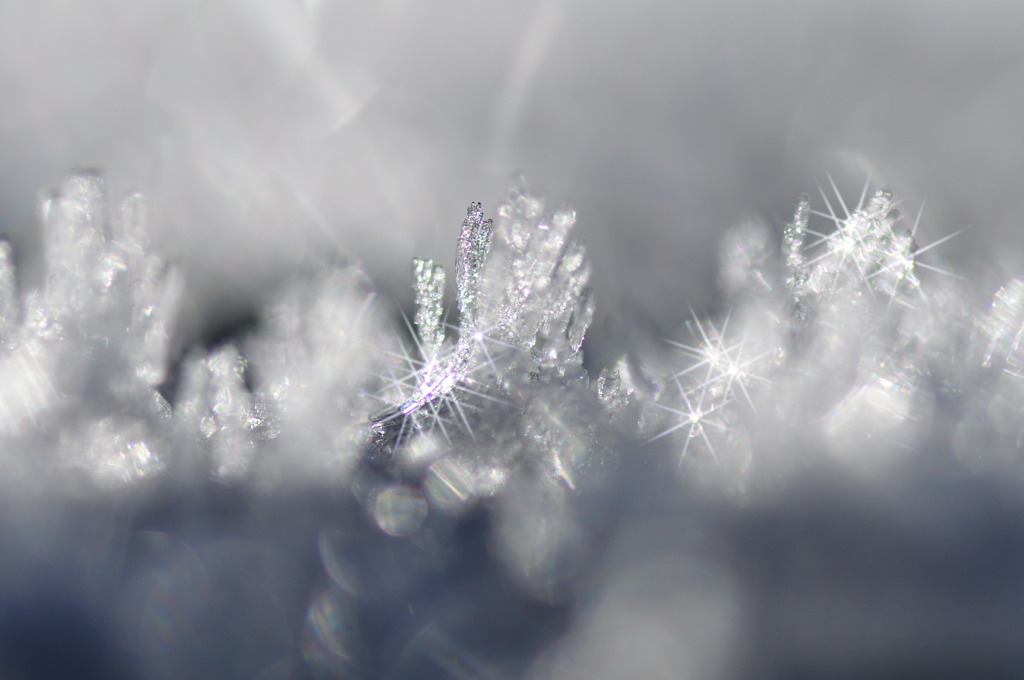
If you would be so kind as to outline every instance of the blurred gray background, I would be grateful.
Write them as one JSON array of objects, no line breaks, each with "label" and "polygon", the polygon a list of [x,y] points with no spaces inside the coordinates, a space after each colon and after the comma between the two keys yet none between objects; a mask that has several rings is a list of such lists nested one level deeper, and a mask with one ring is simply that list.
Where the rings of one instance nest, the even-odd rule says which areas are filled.
[{"label": "blurred gray background", "polygon": [[554,199],[572,203],[593,260],[599,313],[590,337],[599,361],[608,361],[638,328],[647,336],[671,332],[688,313],[714,299],[714,246],[724,229],[752,219],[780,226],[799,197],[830,173],[852,201],[867,177],[890,184],[912,214],[927,200],[920,239],[926,243],[968,225],[974,228],[942,249],[945,257],[964,269],[991,261],[999,278],[1015,271],[1024,231],[1017,228],[1024,203],[1021,162],[1024,157],[1024,6],[1003,2],[774,2],[531,0],[503,3],[397,0],[361,3],[326,0],[154,0],[147,2],[38,0],[0,5],[0,230],[11,235],[28,272],[39,251],[35,195],[75,165],[101,166],[117,191],[142,190],[155,202],[155,242],[185,265],[191,286],[181,342],[248,311],[307,256],[337,250],[357,256],[383,292],[408,305],[409,257],[428,255],[448,264],[466,204],[477,199],[492,211],[513,171],[522,170]]}]

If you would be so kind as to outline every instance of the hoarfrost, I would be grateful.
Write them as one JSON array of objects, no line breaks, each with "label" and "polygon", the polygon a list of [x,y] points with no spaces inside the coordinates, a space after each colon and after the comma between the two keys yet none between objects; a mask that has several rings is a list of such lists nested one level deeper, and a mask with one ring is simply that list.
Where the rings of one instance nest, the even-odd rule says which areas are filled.
[{"label": "hoarfrost", "polygon": [[[903,225],[887,186],[863,196],[855,207],[822,193],[824,211],[803,197],[781,235],[779,252],[767,228],[753,222],[726,233],[719,252],[720,282],[729,312],[711,319],[693,313],[673,350],[633,352],[591,381],[582,364],[581,344],[593,317],[589,262],[573,231],[577,215],[515,180],[490,221],[479,203],[469,204],[454,257],[457,325],[445,323],[445,268],[430,259],[413,260],[414,342],[406,345],[382,312],[372,287],[357,267],[345,262],[325,262],[286,282],[262,310],[257,331],[212,351],[192,350],[171,375],[174,323],[185,285],[177,270],[152,252],[145,199],[134,194],[115,206],[99,173],[78,170],[42,202],[44,283],[21,291],[10,244],[0,240],[0,434],[8,462],[29,474],[34,464],[84,472],[99,487],[123,486],[168,470],[272,488],[289,480],[343,483],[366,464],[422,485],[431,506],[451,513],[534,473],[563,490],[578,489],[582,474],[603,460],[607,432],[668,444],[681,470],[743,491],[763,469],[780,470],[778,461],[757,458],[755,443],[772,431],[772,452],[821,448],[854,465],[868,447],[881,459],[894,460],[927,437],[942,399],[970,395],[951,426],[953,451],[970,467],[1016,464],[1024,438],[1023,283],[1013,279],[997,292],[988,310],[975,311],[958,280],[921,256],[950,237],[920,247],[916,228]],[[993,440],[986,461],[966,449],[982,430]],[[15,465],[15,450],[42,452]],[[173,408],[160,393],[172,377]]]},{"label": "hoarfrost", "polygon": [[[544,197],[527,189],[521,177],[512,183],[505,201],[499,205],[495,222],[485,219],[480,203],[470,204],[459,238],[456,261],[457,302],[460,314],[457,341],[446,345],[438,328],[443,272],[431,261],[415,260],[416,324],[420,357],[409,350],[400,362],[416,368],[407,380],[391,379],[393,404],[372,416],[377,449],[392,450],[419,436],[468,439],[479,456],[466,469],[513,468],[522,457],[548,460],[541,465],[571,486],[569,468],[583,455],[554,452],[551,436],[565,444],[578,435],[567,438],[549,434],[551,414],[529,409],[526,402],[545,403],[557,413],[569,406],[550,402],[547,393],[570,399],[568,390],[585,378],[581,364],[580,345],[594,313],[589,288],[590,269],[582,247],[571,235],[576,213],[567,208],[547,209]],[[498,443],[514,420],[537,448],[533,455],[522,450],[522,445],[507,442],[500,454]],[[487,473],[459,473],[459,479],[490,478]],[[588,428],[578,434],[586,441]]]},{"label": "hoarfrost", "polygon": [[166,466],[169,407],[155,388],[165,379],[170,347],[170,332],[180,299],[181,282],[172,266],[147,251],[144,201],[135,195],[112,209],[104,180],[97,172],[85,170],[72,173],[41,205],[45,273],[42,286],[18,295],[12,253],[5,241],[0,248],[0,336],[2,340],[0,410],[5,415],[1,429],[9,450],[14,441],[52,454],[64,470],[81,469],[101,486],[118,485],[149,477]]}]

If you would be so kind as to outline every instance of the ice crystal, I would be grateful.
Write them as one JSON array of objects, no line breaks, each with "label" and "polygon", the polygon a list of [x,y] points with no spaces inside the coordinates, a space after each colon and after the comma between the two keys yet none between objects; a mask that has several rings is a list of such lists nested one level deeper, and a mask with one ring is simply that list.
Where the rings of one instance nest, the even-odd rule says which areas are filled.
[{"label": "ice crystal", "polygon": [[803,298],[807,293],[807,283],[808,275],[806,258],[803,252],[809,217],[809,199],[806,195],[801,197],[792,221],[786,224],[783,237],[785,284],[789,293],[790,311],[794,325],[801,328],[808,320]]},{"label": "ice crystal", "polygon": [[457,397],[452,399],[457,389],[467,389],[470,381],[483,382],[487,376],[472,375],[488,368],[489,355],[483,345],[484,335],[479,329],[477,317],[480,273],[490,249],[492,222],[484,219],[480,204],[474,203],[469,206],[460,234],[456,260],[457,274],[457,295],[460,312],[459,338],[456,344],[444,348],[444,332],[440,322],[444,275],[443,268],[426,259],[414,261],[417,339],[422,358],[418,364],[411,354],[403,354],[400,379],[392,373],[392,391],[399,395],[399,403],[373,414],[372,423],[379,446],[390,446],[405,436],[407,429],[411,433],[426,429],[431,433],[436,425],[447,438],[447,430],[444,424],[448,411],[455,411],[462,422],[468,426],[468,420]]},{"label": "ice crystal", "polygon": [[255,444],[251,431],[252,396],[246,387],[244,377],[247,363],[236,347],[228,344],[206,357],[199,356],[192,359],[185,369],[185,380],[181,401],[186,406],[190,421],[187,425],[196,426],[199,441],[205,441],[215,475],[226,480],[238,479],[245,474],[255,453]]},{"label": "ice crystal", "polygon": [[987,314],[982,317],[980,330],[985,337],[987,346],[984,359],[986,366],[999,359],[1015,364],[1019,361],[1017,356],[1020,351],[1022,338],[1024,338],[1024,282],[1015,278],[999,289],[996,293]]},{"label": "ice crystal", "polygon": [[13,251],[10,244],[5,240],[0,240],[0,343],[6,348],[13,339],[12,336],[16,328],[19,314],[16,280]]},{"label": "ice crystal", "polygon": [[477,328],[477,314],[480,271],[490,250],[493,228],[492,220],[484,218],[481,203],[472,203],[467,210],[467,216],[463,223],[458,243],[456,266],[457,276],[456,280],[458,303],[463,329]]},{"label": "ice crystal", "polygon": [[538,363],[551,363],[560,372],[579,361],[579,349],[593,315],[593,305],[589,292],[590,270],[583,247],[569,235],[576,218],[574,210],[562,207],[548,213],[542,198],[527,191],[522,180],[516,180],[510,189],[507,199],[498,209],[494,246],[481,287],[484,292],[478,327],[498,330],[498,335],[507,342],[530,353]]}]

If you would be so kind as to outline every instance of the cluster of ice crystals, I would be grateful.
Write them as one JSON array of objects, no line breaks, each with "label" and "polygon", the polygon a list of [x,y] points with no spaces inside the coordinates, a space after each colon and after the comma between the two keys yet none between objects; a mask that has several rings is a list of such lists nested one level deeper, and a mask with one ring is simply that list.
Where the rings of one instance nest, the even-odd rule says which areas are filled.
[{"label": "cluster of ice crystals", "polygon": [[35,451],[34,459],[11,464],[83,471],[101,486],[115,486],[147,477],[164,468],[168,457],[170,408],[155,387],[165,379],[171,330],[182,289],[180,277],[164,261],[150,253],[145,235],[146,212],[141,197],[131,196],[115,208],[110,205],[104,180],[94,171],[79,171],[68,176],[57,191],[42,202],[44,274],[42,285],[19,294],[11,248],[4,242],[0,248],[0,416],[0,449],[7,458],[19,449]]},{"label": "cluster of ice crystals", "polygon": [[[174,268],[152,252],[146,233],[148,217],[144,200],[138,194],[112,205],[103,178],[94,171],[76,171],[42,204],[44,273],[41,285],[20,292],[10,245],[0,241],[0,452],[9,473],[4,480],[32,479],[44,486],[85,477],[102,488],[122,486],[172,470],[191,479],[208,474],[228,482],[328,479],[324,474],[344,475],[361,453],[382,351],[391,346],[374,303],[375,296],[362,274],[350,265],[325,266],[290,283],[265,309],[258,334],[209,350],[192,350],[171,376],[171,337],[184,283]],[[159,390],[173,377],[174,405],[168,403]]]},{"label": "cluster of ice crystals", "polygon": [[[926,254],[950,236],[919,247],[916,227],[903,224],[886,187],[850,206],[823,195],[824,211],[804,196],[780,234],[756,222],[726,232],[718,250],[721,313],[703,317],[691,310],[679,337],[633,350],[592,378],[583,367],[581,343],[593,316],[589,263],[573,232],[576,215],[515,180],[490,221],[479,203],[470,203],[457,243],[454,276],[456,323],[446,323],[444,266],[428,259],[412,260],[414,316],[404,324],[386,314],[366,276],[348,261],[314,262],[264,300],[254,329],[215,347],[195,346],[176,356],[171,341],[184,282],[175,269],[154,253],[146,235],[146,203],[136,194],[115,205],[98,173],[75,172],[41,205],[43,275],[36,286],[19,278],[11,245],[0,243],[0,493],[100,490],[104,493],[166,483],[203,487],[204,481],[263,493],[296,484],[352,496],[367,527],[354,527],[352,514],[319,531],[319,555],[329,582],[312,594],[301,631],[280,627],[285,646],[296,640],[311,673],[360,673],[361,610],[391,611],[423,563],[381,565],[409,548],[446,564],[459,531],[484,531],[488,551],[518,595],[561,611],[580,608],[580,583],[599,595],[590,624],[577,626],[545,654],[553,675],[563,677],[608,640],[660,639],[665,621],[700,632],[710,610],[724,640],[737,620],[732,579],[680,555],[650,562],[648,528],[622,543],[637,571],[606,551],[607,521],[601,510],[640,490],[671,494],[637,510],[673,503],[670,471],[732,493],[753,493],[788,479],[790,470],[825,454],[830,471],[850,468],[870,475],[930,459],[999,477],[1024,474],[1024,279],[1011,279],[980,309],[963,280],[934,265]],[[123,588],[113,620],[126,649],[149,652],[180,645],[206,613],[216,561],[159,531],[144,531],[137,547],[155,570]],[[175,621],[150,607],[152,590],[173,596]],[[270,559],[254,541],[237,564],[241,572]],[[408,644],[435,651],[429,637],[445,627],[423,618],[424,632]],[[614,626],[656,621],[631,637]],[[477,507],[488,521],[450,521]],[[671,662],[684,670],[693,656],[689,648]],[[617,456],[636,456],[640,465],[615,466]],[[640,487],[631,475],[654,469]],[[637,588],[657,595],[637,603]]]},{"label": "cluster of ice crystals", "polygon": [[511,186],[507,200],[498,207],[494,243],[481,288],[483,292],[479,325],[487,329],[498,329],[500,336],[514,346],[531,353],[539,363],[551,362],[560,370],[579,360],[579,349],[593,315],[593,305],[589,292],[590,269],[582,246],[569,235],[576,218],[574,210],[560,207],[549,213],[542,198],[527,191],[521,179]]},{"label": "cluster of ice crystals", "polygon": [[588,287],[589,269],[582,247],[568,234],[576,219],[573,212],[565,208],[546,214],[542,197],[528,192],[520,180],[512,185],[507,200],[498,207],[498,224],[484,218],[480,203],[471,204],[462,227],[457,254],[457,295],[460,318],[457,341],[447,352],[439,354],[443,340],[439,323],[443,270],[431,261],[418,260],[414,263],[418,342],[427,359],[416,377],[416,385],[411,396],[375,420],[379,425],[396,415],[408,416],[429,406],[437,406],[468,380],[483,382],[475,373],[485,373],[490,378],[502,381],[509,361],[498,361],[495,355],[525,357],[538,366],[549,365],[559,372],[580,361],[579,349],[593,313]]},{"label": "cluster of ice crystals", "polygon": [[261,330],[246,347],[253,367],[256,396],[248,424],[266,452],[262,473],[270,479],[342,479],[357,461],[365,442],[367,416],[376,406],[368,395],[375,393],[384,353],[398,345],[388,331],[374,293],[362,271],[349,264],[320,265],[311,274],[295,280],[267,306]]},{"label": "cluster of ice crystals", "polygon": [[[820,296],[833,296],[842,294],[847,287],[862,287],[869,292],[886,295],[891,302],[908,289],[918,289],[921,285],[914,272],[913,236],[898,227],[899,213],[892,206],[892,193],[888,187],[883,187],[862,207],[842,219],[836,215],[830,203],[826,202],[830,217],[835,224],[835,231],[828,235],[820,234],[821,252],[809,261],[800,264],[804,271],[795,271],[790,275],[794,280],[803,279],[804,283],[793,290],[798,293],[806,292]],[[798,219],[807,220],[807,213],[798,208]],[[794,230],[807,229],[805,225]]]},{"label": "cluster of ice crystals", "polygon": [[[823,191],[825,212],[812,210],[808,197],[801,197],[793,219],[782,229],[780,253],[773,255],[768,230],[751,224],[735,229],[723,238],[720,254],[720,283],[729,311],[721,320],[693,318],[687,325],[691,340],[675,343],[677,359],[664,361],[659,380],[630,397],[650,417],[644,430],[652,440],[667,440],[685,469],[743,488],[758,474],[777,476],[782,466],[797,461],[809,451],[823,451],[868,470],[918,448],[940,424],[935,415],[940,408],[952,417],[950,395],[979,387],[982,398],[993,380],[1000,386],[1015,366],[1024,324],[1024,286],[1012,281],[998,293],[988,314],[971,314],[951,274],[922,260],[922,254],[951,237],[918,248],[915,241],[916,223],[909,231],[900,221],[888,186],[868,197],[866,189],[852,210],[838,197],[838,212]],[[992,402],[1006,402],[1009,388],[1000,387]],[[825,229],[811,228],[812,215],[828,221]],[[967,407],[965,423],[979,420]],[[921,269],[934,272],[922,280]],[[1021,422],[1019,415],[1003,422]]]},{"label": "cluster of ice crystals", "polygon": [[483,347],[483,338],[477,320],[480,271],[489,252],[493,222],[484,219],[480,204],[474,203],[469,206],[460,234],[457,255],[457,293],[460,315],[458,343],[445,343],[444,330],[441,323],[444,276],[443,268],[428,260],[414,260],[417,338],[420,360],[407,353],[402,355],[399,367],[392,371],[390,388],[384,398],[394,397],[394,405],[386,407],[373,415],[371,420],[378,446],[387,447],[401,441],[406,435],[426,431],[430,435],[436,426],[447,439],[448,431],[445,426],[446,413],[454,410],[468,427],[466,415],[455,393],[459,388],[488,377],[473,374],[487,368],[483,357],[489,357]]},{"label": "cluster of ice crystals", "polygon": [[245,339],[243,350],[231,343],[205,353],[195,353],[184,362],[175,408],[176,434],[184,451],[193,452],[191,464],[226,482],[248,481],[265,486],[343,480],[358,459],[365,437],[365,421],[373,405],[367,395],[375,389],[380,353],[387,343],[373,293],[361,272],[351,265],[323,265],[289,283],[264,309],[259,331]]},{"label": "cluster of ice crystals", "polygon": [[[1014,279],[999,289],[987,310],[973,310],[961,281],[926,260],[925,253],[947,239],[919,248],[915,231],[902,223],[887,186],[851,206],[823,194],[824,212],[803,197],[780,235],[754,222],[726,233],[719,252],[719,282],[728,311],[713,319],[691,314],[684,335],[663,350],[629,355],[591,381],[582,364],[581,343],[593,316],[589,263],[573,232],[575,212],[548,202],[517,178],[490,221],[479,203],[469,204],[454,258],[457,325],[445,323],[445,269],[433,260],[412,261],[415,312],[407,345],[383,313],[370,284],[355,266],[337,261],[310,266],[265,303],[255,331],[219,347],[190,350],[179,363],[168,354],[183,280],[148,244],[146,203],[136,194],[115,205],[97,172],[74,172],[42,205],[44,274],[38,287],[19,282],[11,246],[0,240],[0,452],[13,480],[36,478],[42,468],[84,476],[100,487],[123,486],[168,470],[272,487],[291,480],[354,484],[384,532],[403,536],[421,523],[429,507],[453,514],[510,485],[532,498],[576,490],[587,469],[601,465],[614,437],[638,437],[670,449],[684,475],[696,474],[739,489],[818,450],[866,467],[919,448],[941,428],[953,453],[968,467],[1021,466],[1024,429],[1024,282]],[[524,513],[503,500],[500,512]],[[169,384],[173,405],[161,395]]]},{"label": "cluster of ice crystals", "polygon": [[430,457],[424,484],[435,503],[444,509],[460,507],[468,500],[494,491],[526,461],[569,487],[592,444],[594,399],[582,369],[580,346],[594,311],[589,293],[589,268],[582,246],[570,235],[576,215],[568,208],[547,209],[544,197],[527,189],[522,179],[514,181],[504,202],[499,205],[494,222],[485,218],[480,203],[470,204],[459,238],[456,262],[456,289],[459,318],[457,339],[445,339],[440,323],[444,271],[432,261],[414,261],[416,351],[406,351],[388,377],[389,405],[371,417],[377,448],[397,453],[398,461],[419,470]]},{"label": "cluster of ice crystals", "polygon": [[181,426],[193,445],[209,456],[216,476],[227,479],[237,479],[245,474],[255,453],[250,424],[250,415],[253,409],[252,396],[246,387],[244,378],[246,362],[235,346],[226,344],[208,356],[192,356],[184,368],[181,395],[178,400]]},{"label": "cluster of ice crystals", "polygon": [[[459,328],[449,338],[444,320],[445,269],[430,260],[413,261],[415,347],[404,347],[379,310],[372,288],[358,269],[347,264],[323,263],[291,281],[263,308],[256,331],[219,347],[190,349],[171,375],[170,338],[183,283],[173,268],[152,253],[146,234],[146,205],[136,194],[113,207],[103,179],[95,172],[74,172],[42,206],[46,272],[43,285],[20,294],[10,245],[0,244],[0,429],[9,457],[21,444],[36,452],[38,464],[83,472],[101,486],[122,485],[169,470],[190,480],[210,476],[228,483],[278,485],[289,480],[343,482],[367,455],[407,479],[418,478],[432,505],[450,513],[500,488],[525,466],[572,489],[593,445],[601,400],[589,388],[579,349],[593,313],[588,287],[590,272],[582,247],[570,234],[576,215],[567,208],[547,209],[544,198],[515,181],[492,223],[478,203],[470,204],[458,242],[455,271]],[[383,525],[395,531],[396,499],[407,498],[396,491],[375,505]],[[30,475],[33,459],[22,458],[11,465]],[[170,377],[173,406],[158,391]]]}]

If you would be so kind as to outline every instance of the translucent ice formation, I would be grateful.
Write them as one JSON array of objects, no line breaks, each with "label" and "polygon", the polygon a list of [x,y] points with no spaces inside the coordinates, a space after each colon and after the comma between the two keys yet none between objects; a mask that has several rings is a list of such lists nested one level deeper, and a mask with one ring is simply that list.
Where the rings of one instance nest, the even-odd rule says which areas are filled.
[{"label": "translucent ice formation", "polygon": [[479,407],[479,402],[507,402],[511,385],[525,375],[547,372],[560,377],[580,370],[580,346],[593,314],[588,285],[590,271],[581,246],[568,235],[576,217],[569,208],[547,212],[542,197],[529,193],[520,179],[512,185],[506,200],[498,207],[496,224],[484,218],[480,204],[470,204],[459,239],[456,266],[457,299],[460,317],[457,341],[446,341],[440,319],[444,274],[439,264],[419,259],[414,263],[417,341],[420,365],[410,356],[403,358],[414,370],[392,382],[395,404],[376,413],[371,420],[380,445],[391,446],[408,435],[438,431],[447,439],[454,428],[472,434],[469,411]]},{"label": "translucent ice formation", "polygon": [[456,263],[456,292],[459,315],[457,339],[446,339],[440,319],[444,274],[439,265],[422,259],[414,262],[416,350],[403,353],[390,371],[385,392],[392,405],[372,415],[375,448],[393,453],[399,465],[408,470],[425,470],[424,485],[434,506],[455,513],[477,497],[492,493],[524,467],[543,470],[546,477],[573,488],[578,470],[590,459],[599,407],[582,368],[580,347],[593,313],[588,284],[590,272],[582,247],[570,234],[576,216],[569,208],[548,209],[543,198],[515,180],[493,223],[485,219],[480,204],[470,204],[459,239]]},{"label": "translucent ice formation", "polygon": [[265,451],[259,466],[262,481],[276,486],[281,482],[342,481],[357,462],[365,444],[367,414],[377,406],[371,396],[376,390],[384,355],[397,349],[394,331],[385,324],[377,298],[364,274],[351,264],[335,263],[314,267],[312,273],[295,279],[264,311],[262,330],[246,346],[255,379],[254,409],[248,424]]},{"label": "translucent ice formation", "polygon": [[67,176],[59,190],[42,201],[45,273],[42,286],[18,295],[12,255],[6,243],[0,247],[0,332],[3,344],[0,366],[0,431],[3,455],[10,456],[18,449],[34,451],[30,466],[57,464],[58,469],[82,471],[102,486],[119,485],[149,476],[165,466],[168,453],[170,408],[155,387],[165,379],[170,335],[182,287],[175,270],[150,252],[145,234],[146,208],[140,196],[131,196],[116,207],[110,204],[103,179],[96,172],[80,171]]},{"label": "translucent ice formation", "polygon": [[[942,373],[937,366],[961,365],[970,360],[957,349],[962,340],[949,332],[961,323],[949,294],[951,274],[920,260],[923,254],[949,237],[918,248],[914,228],[903,227],[887,186],[868,197],[866,189],[856,207],[848,208],[839,197],[839,211],[822,191],[826,212],[811,210],[809,198],[801,198],[792,221],[783,228],[779,257],[772,256],[771,237],[766,228],[748,224],[727,234],[721,245],[720,282],[731,311],[720,321],[694,318],[687,324],[692,341],[674,343],[684,361],[671,361],[657,387],[642,395],[661,415],[648,430],[651,440],[669,440],[682,467],[743,488],[758,471],[771,477],[809,450],[826,451],[855,466],[872,469],[918,447],[933,427],[938,395],[931,382]],[[987,358],[1017,345],[1012,335],[1019,323],[1012,290],[1004,288],[986,322]],[[811,228],[812,215],[826,220],[825,229]],[[919,270],[934,270],[928,286],[923,282]]]},{"label": "translucent ice formation", "polygon": [[44,276],[36,287],[18,279],[12,247],[0,240],[0,450],[7,484],[87,479],[92,486],[121,487],[175,468],[192,481],[209,475],[224,482],[275,488],[290,482],[351,485],[384,532],[401,536],[422,523],[426,507],[455,515],[482,497],[515,487],[524,498],[550,498],[554,508],[623,439],[638,438],[668,449],[683,474],[739,489],[777,477],[815,450],[862,469],[876,469],[938,440],[971,469],[1020,467],[1024,437],[1024,284],[1014,279],[998,290],[988,310],[975,310],[963,281],[928,261],[927,253],[953,235],[920,247],[916,227],[903,224],[887,187],[863,196],[852,208],[822,193],[824,212],[804,197],[780,235],[754,222],[727,232],[719,250],[719,283],[728,312],[710,319],[692,313],[685,334],[668,349],[636,351],[591,380],[582,363],[581,345],[593,315],[589,263],[572,233],[576,215],[515,181],[489,221],[478,203],[470,204],[457,244],[454,278],[457,324],[446,323],[444,267],[432,260],[413,260],[414,311],[408,345],[383,314],[371,285],[357,267],[345,262],[319,263],[285,283],[260,313],[257,330],[214,349],[190,349],[179,362],[168,355],[182,280],[148,244],[146,204],[138,195],[113,205],[97,172],[73,172],[42,205]]}]

